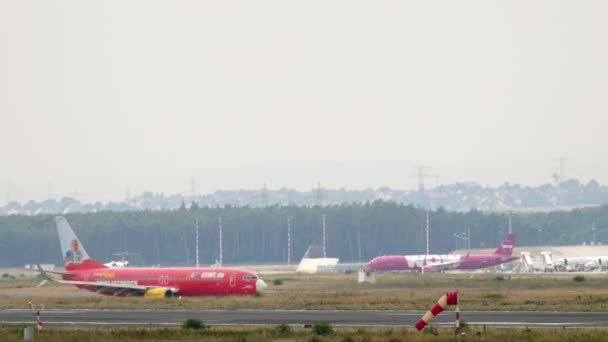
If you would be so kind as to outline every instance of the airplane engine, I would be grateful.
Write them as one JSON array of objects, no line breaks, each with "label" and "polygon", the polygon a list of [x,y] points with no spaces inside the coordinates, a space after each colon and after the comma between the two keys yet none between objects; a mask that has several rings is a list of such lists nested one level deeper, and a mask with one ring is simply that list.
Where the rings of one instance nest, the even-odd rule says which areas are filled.
[{"label": "airplane engine", "polygon": [[153,289],[149,289],[144,293],[144,297],[151,298],[170,298],[174,296],[176,292],[172,289],[168,288],[151,288]]},{"label": "airplane engine", "polygon": [[601,267],[602,265],[601,257],[597,259],[595,259],[589,262],[584,265],[585,270],[591,271]]}]

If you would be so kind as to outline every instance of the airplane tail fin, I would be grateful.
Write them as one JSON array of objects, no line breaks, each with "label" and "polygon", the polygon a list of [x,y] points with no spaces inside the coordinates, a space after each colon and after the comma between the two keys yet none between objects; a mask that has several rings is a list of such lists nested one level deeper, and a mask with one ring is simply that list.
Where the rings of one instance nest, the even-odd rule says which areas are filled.
[{"label": "airplane tail fin", "polygon": [[64,261],[65,269],[69,271],[74,270],[79,270],[101,268],[106,268],[108,267],[90,258],[85,249],[65,218],[61,216],[55,217],[62,253],[62,257]]},{"label": "airplane tail fin", "polygon": [[507,237],[500,245],[497,249],[496,248],[495,254],[502,255],[512,255],[514,244],[515,246],[516,238],[516,233],[512,233],[507,236]]}]

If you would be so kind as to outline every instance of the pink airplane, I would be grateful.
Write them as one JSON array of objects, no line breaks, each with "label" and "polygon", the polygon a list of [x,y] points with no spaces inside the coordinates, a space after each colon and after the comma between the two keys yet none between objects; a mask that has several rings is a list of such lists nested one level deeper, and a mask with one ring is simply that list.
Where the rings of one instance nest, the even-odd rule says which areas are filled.
[{"label": "pink airplane", "polygon": [[367,271],[411,271],[432,272],[458,269],[462,270],[477,269],[494,266],[504,263],[519,259],[520,258],[512,255],[513,247],[515,243],[515,233],[511,233],[507,237],[496,250],[494,254],[474,254],[468,253],[465,255],[458,254],[438,255],[393,255],[376,257],[367,264]]}]

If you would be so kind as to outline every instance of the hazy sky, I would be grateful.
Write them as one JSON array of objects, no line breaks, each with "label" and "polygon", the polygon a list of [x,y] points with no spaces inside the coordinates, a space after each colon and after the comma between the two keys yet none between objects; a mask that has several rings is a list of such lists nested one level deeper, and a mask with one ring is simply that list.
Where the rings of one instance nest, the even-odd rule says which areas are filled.
[{"label": "hazy sky", "polygon": [[560,163],[554,158],[566,156],[566,176],[608,183],[608,2],[604,1],[247,1],[22,1],[0,0],[0,102],[1,128],[0,195],[19,200],[47,198],[49,182],[56,196],[78,192],[83,200],[124,199],[126,190],[188,194],[194,176],[199,194],[221,189],[260,188],[265,181],[271,189],[284,186],[305,190],[316,186],[362,188],[386,185],[397,188],[415,188],[414,165],[422,161],[442,184],[470,180],[493,186],[507,181],[532,185],[548,182]]}]

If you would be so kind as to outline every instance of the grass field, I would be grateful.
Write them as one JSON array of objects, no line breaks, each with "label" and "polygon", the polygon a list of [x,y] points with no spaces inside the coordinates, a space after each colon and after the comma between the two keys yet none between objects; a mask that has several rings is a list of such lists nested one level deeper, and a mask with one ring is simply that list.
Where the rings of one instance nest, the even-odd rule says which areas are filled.
[{"label": "grass field", "polygon": [[[496,329],[479,327],[466,329],[464,336],[458,338],[454,336],[453,329],[444,328],[432,330],[437,335],[426,332],[419,332],[411,328],[380,328],[376,329],[368,328],[337,328],[332,334],[324,336],[317,335],[310,329],[290,327],[286,329],[281,327],[257,328],[236,327],[228,328],[218,328],[212,327],[197,330],[178,328],[115,328],[93,329],[61,328],[53,327],[36,336],[36,341],[56,342],[71,341],[118,341],[122,342],[139,341],[192,341],[201,340],[214,342],[267,341],[286,342],[295,341],[342,342],[358,341],[365,342],[438,341],[456,341],[460,340],[489,341],[567,341],[577,342],[586,341],[605,341],[608,334],[608,329],[546,329],[504,328]],[[0,327],[0,340],[5,341],[23,341],[23,326],[14,327]]]},{"label": "grass field", "polygon": [[[357,284],[357,274],[324,274],[308,275],[289,273],[283,274],[261,275],[270,286],[260,297],[206,297],[150,300],[139,297],[117,298],[98,295],[69,286],[51,283],[37,289],[38,279],[0,279],[0,308],[26,308],[29,300],[49,308],[107,308],[226,309],[391,309],[406,310],[415,309],[426,310],[444,291],[459,290],[462,310],[509,310],[608,311],[608,273],[585,273],[583,281],[574,281],[574,274],[505,274],[501,275],[486,273],[467,274],[463,273],[429,274],[406,273],[402,274],[378,274],[376,284]],[[276,279],[281,279],[282,285],[272,285]]]}]

